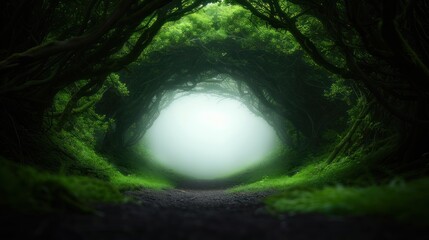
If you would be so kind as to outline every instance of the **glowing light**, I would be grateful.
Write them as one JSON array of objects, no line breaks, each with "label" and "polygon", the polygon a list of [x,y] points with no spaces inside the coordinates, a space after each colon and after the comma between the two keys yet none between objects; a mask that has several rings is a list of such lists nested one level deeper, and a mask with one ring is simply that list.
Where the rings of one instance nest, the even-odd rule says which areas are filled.
[{"label": "glowing light", "polygon": [[248,110],[246,106],[237,100],[221,98],[206,94],[194,94],[179,98],[164,109],[144,137],[144,141],[156,160],[162,165],[181,174],[200,179],[212,179],[222,177],[236,173],[264,160],[264,157],[272,151],[277,141],[275,130],[262,118],[257,116]]}]

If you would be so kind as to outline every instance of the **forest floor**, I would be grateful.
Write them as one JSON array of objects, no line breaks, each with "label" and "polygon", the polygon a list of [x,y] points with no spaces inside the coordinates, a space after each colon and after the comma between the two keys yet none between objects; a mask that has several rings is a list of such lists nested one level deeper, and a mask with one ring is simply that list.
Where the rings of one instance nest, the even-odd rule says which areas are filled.
[{"label": "forest floor", "polygon": [[223,190],[187,190],[173,189],[160,191],[150,190],[145,190],[126,192],[138,201],[121,204],[111,204],[97,206],[97,214],[82,214],[72,213],[36,215],[10,213],[0,215],[1,239],[92,239],[166,239],[171,240],[176,239],[199,240],[224,239],[331,239],[429,239],[429,229],[399,223],[385,219],[366,217],[350,217],[328,216],[317,214],[273,215],[266,210],[262,201],[270,192],[244,192],[230,193]]}]

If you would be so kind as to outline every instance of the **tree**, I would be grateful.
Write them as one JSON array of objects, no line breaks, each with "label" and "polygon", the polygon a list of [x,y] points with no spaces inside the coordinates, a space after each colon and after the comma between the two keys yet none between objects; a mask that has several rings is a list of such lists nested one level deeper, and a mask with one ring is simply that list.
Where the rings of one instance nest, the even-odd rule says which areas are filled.
[{"label": "tree", "polygon": [[283,29],[291,33],[300,46],[315,63],[340,77],[354,81],[358,85],[367,90],[377,103],[403,123],[402,131],[405,149],[411,155],[403,157],[414,159],[419,157],[428,147],[425,140],[428,134],[429,118],[428,98],[429,84],[428,64],[429,56],[427,49],[429,39],[425,33],[429,22],[424,13],[429,10],[428,5],[425,1],[400,0],[394,1],[381,0],[377,1],[371,1],[349,0],[345,1],[329,0],[318,1],[312,0],[297,1],[293,0],[283,2],[272,0],[236,0],[235,2],[241,5],[276,29]]},{"label": "tree", "polygon": [[[182,16],[202,7],[208,1],[200,0],[164,0],[158,1],[122,0],[100,1],[96,0],[88,1],[51,1],[37,0],[28,5],[27,1],[22,0],[13,2],[9,1],[2,2],[2,10],[5,14],[2,20],[3,43],[0,58],[0,73],[1,79],[0,94],[1,104],[0,117],[3,121],[1,132],[2,152],[13,154],[20,153],[31,140],[31,135],[35,134],[40,131],[43,125],[43,114],[52,104],[52,99],[58,91],[79,80],[90,80],[74,98],[73,101],[92,92],[102,84],[110,73],[119,71],[127,65],[137,59],[159,30],[166,22],[178,19]],[[65,111],[72,111],[71,107]]]},{"label": "tree", "polygon": [[157,116],[163,96],[174,90],[192,91],[201,82],[212,81],[221,75],[227,75],[237,81],[240,87],[236,97],[247,103],[248,107],[264,117],[278,132],[281,138],[290,145],[296,148],[308,150],[308,146],[316,147],[323,144],[322,134],[327,128],[340,129],[342,125],[337,116],[345,113],[345,104],[338,101],[330,101],[324,97],[324,91],[328,90],[332,82],[325,73],[314,68],[302,59],[302,55],[290,37],[265,25],[262,21],[249,21],[251,14],[240,7],[222,4],[208,6],[197,12],[164,26],[138,61],[130,66],[127,71],[121,72],[121,78],[130,90],[130,96],[120,97],[113,91],[106,94],[99,106],[100,111],[115,120],[115,127],[107,133],[104,149],[111,151],[128,145],[138,138],[127,136],[131,126],[140,125],[135,136],[140,136]]}]

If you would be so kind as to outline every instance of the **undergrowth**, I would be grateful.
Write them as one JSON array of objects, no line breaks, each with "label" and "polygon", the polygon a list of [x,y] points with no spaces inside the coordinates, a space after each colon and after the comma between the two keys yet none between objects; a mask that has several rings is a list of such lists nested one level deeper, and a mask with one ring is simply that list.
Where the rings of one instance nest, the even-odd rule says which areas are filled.
[{"label": "undergrowth", "polygon": [[[358,151],[353,155],[340,157],[336,161],[329,164],[325,161],[327,154],[312,159],[313,163],[304,166],[292,175],[285,175],[280,177],[266,178],[253,183],[237,186],[230,189],[231,192],[246,191],[261,191],[270,189],[277,192],[266,199],[267,206],[274,213],[305,213],[314,212],[326,214],[357,215],[387,216],[400,220],[429,225],[429,191],[429,178],[423,178],[407,181],[399,175],[389,175],[388,170],[383,168],[379,161],[386,159],[395,147],[394,143],[381,146],[373,151],[363,152]],[[385,178],[375,178],[374,171],[385,171]]]},{"label": "undergrowth", "polygon": [[[127,190],[140,187],[144,187],[158,189],[171,187],[171,184],[165,179],[160,176],[158,176],[141,171],[130,171],[125,174],[119,171],[117,167],[112,164],[112,160],[105,157],[96,152],[92,147],[81,141],[70,133],[65,131],[64,131],[59,134],[55,135],[55,142],[59,142],[58,146],[63,148],[63,151],[73,156],[73,161],[62,161],[63,166],[62,169],[62,173],[69,174],[75,174],[89,176],[105,180],[116,186],[121,190]],[[119,159],[115,161],[120,161],[123,159]]]},{"label": "undergrowth", "polygon": [[307,190],[287,191],[270,197],[265,201],[271,211],[282,213],[286,212],[293,213],[302,213],[315,212],[327,214],[350,215],[364,215],[390,217],[396,218],[397,220],[429,225],[429,208],[427,204],[429,201],[429,178],[423,178],[406,182],[396,178],[389,183],[381,185],[373,185],[362,187],[345,186],[341,185],[326,187],[319,189]]},{"label": "undergrowth", "polygon": [[141,188],[161,189],[173,187],[168,181],[160,177],[154,176],[146,176],[142,174],[123,174],[106,158],[97,153],[93,148],[69,132],[63,131],[59,133],[52,134],[51,139],[59,149],[54,156],[61,159],[53,159],[52,155],[47,155],[44,161],[58,162],[61,166],[56,170],[42,170],[37,167],[10,161],[4,158],[0,158],[0,196],[0,204],[3,209],[13,209],[23,211],[34,211],[38,212],[55,211],[66,211],[70,210],[87,212],[91,212],[93,204],[106,203],[117,203],[129,200],[122,192],[129,190]]},{"label": "undergrowth", "polygon": [[75,210],[87,212],[91,210],[90,206],[95,203],[104,202],[121,202],[126,200],[120,192],[120,189],[109,182],[90,177],[82,176],[73,176],[51,173],[39,170],[33,167],[22,165],[6,160],[3,157],[0,161],[0,179],[2,183],[8,183],[0,185],[0,190],[2,197],[0,201],[1,206],[6,209],[12,209],[26,212],[31,211],[43,212],[48,211],[60,211]]},{"label": "undergrowth", "polygon": [[80,99],[77,103],[84,111],[77,113],[71,112],[67,118],[61,119],[64,114],[64,110],[77,90],[84,85],[86,81],[82,81],[59,92],[56,96],[51,110],[46,113],[46,132],[33,140],[35,148],[27,158],[18,159],[9,159],[0,156],[0,210],[18,210],[26,212],[66,211],[70,210],[87,212],[91,212],[94,205],[102,203],[117,203],[129,200],[123,193],[128,190],[144,188],[157,189],[172,188],[171,183],[160,175],[151,174],[135,169],[124,171],[113,163],[122,161],[124,156],[104,156],[95,150],[97,143],[115,121],[96,112],[94,103],[102,97],[105,90],[109,88],[115,89],[120,94],[126,96],[128,92],[125,86],[119,79],[118,75],[113,74],[102,88],[95,95]]},{"label": "undergrowth", "polygon": [[381,159],[386,155],[390,153],[393,146],[386,146],[375,152],[369,154],[364,158],[358,158],[362,156],[353,156],[343,157],[337,161],[329,164],[322,160],[327,157],[327,154],[317,157],[312,157],[312,159],[308,160],[310,163],[298,170],[292,175],[285,175],[278,177],[266,177],[256,182],[237,186],[230,189],[230,191],[256,191],[270,189],[280,190],[301,189],[320,187],[327,185],[339,183],[350,183],[352,182],[356,184],[360,182],[365,183],[372,180],[372,176],[369,172],[371,167],[375,164],[377,159]]}]

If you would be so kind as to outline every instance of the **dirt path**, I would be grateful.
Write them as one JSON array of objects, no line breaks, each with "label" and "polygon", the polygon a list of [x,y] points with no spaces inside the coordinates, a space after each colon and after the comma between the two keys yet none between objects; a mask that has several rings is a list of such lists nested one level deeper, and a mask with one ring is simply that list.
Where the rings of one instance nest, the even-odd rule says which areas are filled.
[{"label": "dirt path", "polygon": [[[309,214],[273,216],[266,212],[261,201],[268,193],[238,193],[230,194],[220,190],[177,190],[157,191],[142,190],[128,193],[138,199],[138,203],[99,206],[99,215],[68,214],[43,216],[1,216],[2,234],[10,234],[28,239],[100,239],[104,240],[113,239],[166,239],[171,240],[180,239],[195,240],[230,239],[326,239],[429,239],[429,231],[378,219],[368,218],[356,218],[330,217],[319,215]],[[0,237],[4,239],[13,239],[10,237]]]}]

